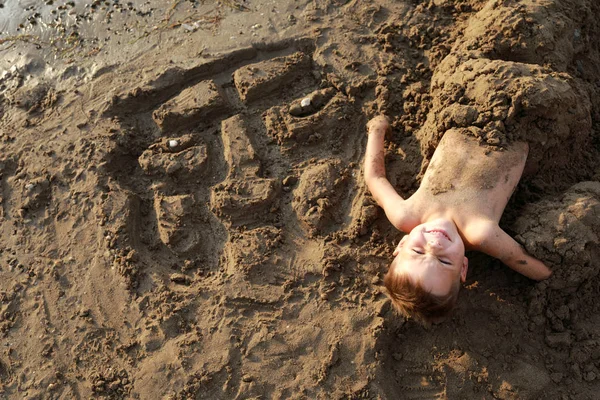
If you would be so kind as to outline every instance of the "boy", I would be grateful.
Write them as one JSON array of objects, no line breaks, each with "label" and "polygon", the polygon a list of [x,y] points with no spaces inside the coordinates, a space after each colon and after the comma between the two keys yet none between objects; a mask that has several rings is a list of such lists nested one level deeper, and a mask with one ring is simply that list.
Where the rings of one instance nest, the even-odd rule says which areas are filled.
[{"label": "boy", "polygon": [[368,122],[368,139],[364,167],[365,181],[376,202],[383,208],[389,221],[398,229],[406,233],[393,253],[395,257],[384,279],[384,283],[395,307],[403,314],[409,315],[423,323],[439,322],[447,316],[455,304],[461,281],[465,281],[468,268],[465,250],[477,250],[497,258],[514,270],[532,279],[541,280],[548,278],[551,272],[543,263],[527,254],[518,243],[502,230],[498,224],[505,207],[522,174],[528,154],[528,143],[516,142],[499,151],[487,151],[474,139],[453,128],[446,132],[435,151],[418,190],[406,201],[397,193],[386,178],[384,156],[384,138],[389,126],[387,117],[379,116]]}]

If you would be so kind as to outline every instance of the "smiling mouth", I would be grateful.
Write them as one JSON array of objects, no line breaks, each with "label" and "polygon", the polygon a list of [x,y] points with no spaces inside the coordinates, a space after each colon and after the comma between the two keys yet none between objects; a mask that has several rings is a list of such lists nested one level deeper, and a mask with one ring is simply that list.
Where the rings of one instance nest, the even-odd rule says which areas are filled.
[{"label": "smiling mouth", "polygon": [[449,236],[444,230],[438,229],[432,229],[424,232],[432,234],[440,235],[444,236],[448,241],[452,242],[452,241]]}]

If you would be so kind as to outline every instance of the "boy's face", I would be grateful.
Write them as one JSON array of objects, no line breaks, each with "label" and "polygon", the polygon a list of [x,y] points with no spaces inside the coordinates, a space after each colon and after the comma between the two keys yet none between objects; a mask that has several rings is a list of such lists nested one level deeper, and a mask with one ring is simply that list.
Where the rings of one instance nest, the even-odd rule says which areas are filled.
[{"label": "boy's face", "polygon": [[393,263],[394,273],[408,274],[414,282],[420,282],[423,287],[434,295],[441,296],[448,294],[459,277],[464,283],[468,267],[468,261],[464,254],[464,244],[455,225],[451,220],[443,219],[438,219],[416,226],[409,234],[404,236],[394,252],[396,258]]}]

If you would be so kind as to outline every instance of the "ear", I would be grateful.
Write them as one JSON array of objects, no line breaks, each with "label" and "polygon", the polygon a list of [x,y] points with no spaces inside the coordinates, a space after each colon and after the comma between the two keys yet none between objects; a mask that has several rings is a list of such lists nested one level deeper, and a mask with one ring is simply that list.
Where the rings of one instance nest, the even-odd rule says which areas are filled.
[{"label": "ear", "polygon": [[465,256],[463,260],[463,264],[461,268],[461,272],[460,276],[461,282],[465,283],[467,274],[468,268],[468,260],[466,256]]},{"label": "ear", "polygon": [[398,244],[396,248],[393,253],[393,257],[394,256],[398,255],[402,246],[407,239],[408,238],[408,234],[404,235]]}]

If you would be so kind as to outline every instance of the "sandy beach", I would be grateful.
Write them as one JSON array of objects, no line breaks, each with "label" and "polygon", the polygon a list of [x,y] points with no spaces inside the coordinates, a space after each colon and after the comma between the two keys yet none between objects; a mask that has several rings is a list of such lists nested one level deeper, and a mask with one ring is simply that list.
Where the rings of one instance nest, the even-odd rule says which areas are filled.
[{"label": "sandy beach", "polygon": [[[595,399],[600,391],[600,5],[595,0],[376,0],[371,2],[332,0],[123,1],[0,0],[0,398],[18,399]],[[387,177],[402,196],[414,194],[439,140],[452,128],[476,139],[491,152],[515,141],[527,141],[530,151],[525,173],[504,214],[500,226],[554,271],[550,280],[534,283],[485,254],[469,253],[470,269],[451,320],[427,328],[396,314],[381,283],[401,234],[389,222],[368,191],[363,178],[367,120],[379,114],[390,116],[392,131],[386,141]]]}]

